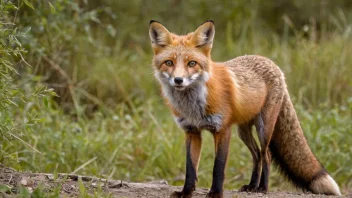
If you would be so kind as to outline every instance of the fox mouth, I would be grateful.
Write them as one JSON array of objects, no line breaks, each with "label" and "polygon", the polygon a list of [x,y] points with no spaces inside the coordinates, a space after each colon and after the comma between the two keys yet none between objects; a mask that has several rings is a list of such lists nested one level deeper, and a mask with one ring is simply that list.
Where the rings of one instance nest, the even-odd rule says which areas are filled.
[{"label": "fox mouth", "polygon": [[185,89],[186,87],[187,86],[176,85],[174,86],[173,86],[176,90],[181,91]]}]

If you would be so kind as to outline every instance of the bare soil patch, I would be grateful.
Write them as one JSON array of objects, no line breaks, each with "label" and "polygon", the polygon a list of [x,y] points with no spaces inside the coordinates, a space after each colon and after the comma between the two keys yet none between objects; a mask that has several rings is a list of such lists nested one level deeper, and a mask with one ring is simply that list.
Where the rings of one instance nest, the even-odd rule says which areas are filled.
[{"label": "bare soil patch", "polygon": [[[84,176],[72,174],[59,174],[55,177],[53,174],[39,173],[33,173],[19,172],[13,169],[4,166],[0,164],[0,182],[1,186],[0,193],[3,197],[11,197],[16,195],[21,187],[27,188],[31,192],[39,186],[48,192],[52,191],[54,189],[60,189],[60,196],[76,197],[80,194],[79,181],[84,184],[86,191],[90,194],[92,194],[100,188],[101,191],[116,197],[158,197],[162,198],[167,197],[174,191],[180,191],[183,187],[169,186],[165,180],[143,183],[137,183],[118,180],[108,180],[95,177]],[[260,193],[243,193],[235,191],[226,190],[224,194],[226,198],[244,197],[242,198],[267,197],[274,197],[272,198],[281,197],[314,197],[312,198],[333,197],[331,196],[308,194],[303,194],[283,192],[271,192],[266,194]],[[194,193],[195,198],[205,197],[205,196],[209,189],[198,188]]]}]

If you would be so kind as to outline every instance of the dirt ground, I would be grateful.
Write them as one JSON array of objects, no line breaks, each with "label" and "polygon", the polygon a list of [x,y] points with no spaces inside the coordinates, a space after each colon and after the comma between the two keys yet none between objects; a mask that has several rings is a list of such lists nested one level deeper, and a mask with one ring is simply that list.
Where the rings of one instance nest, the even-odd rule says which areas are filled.
[{"label": "dirt ground", "polygon": [[[145,183],[139,183],[127,182],[119,180],[107,180],[94,177],[83,176],[71,174],[59,174],[55,177],[53,174],[37,173],[26,173],[18,172],[10,168],[5,167],[0,164],[0,194],[3,197],[14,197],[21,187],[27,188],[30,193],[39,185],[46,191],[50,192],[54,189],[59,189],[61,197],[77,197],[80,192],[80,179],[82,181],[88,194],[92,194],[99,189],[104,193],[109,194],[113,197],[158,197],[162,198],[167,197],[174,191],[180,191],[182,187],[169,186],[165,180]],[[282,192],[271,192],[267,194],[257,193],[242,193],[235,191],[226,190],[224,195],[228,198],[235,198],[274,197],[311,197],[315,198],[322,197],[332,197],[330,196],[307,194],[302,194]],[[193,197],[197,198],[204,197],[208,191],[208,189],[197,189],[194,194]]]}]

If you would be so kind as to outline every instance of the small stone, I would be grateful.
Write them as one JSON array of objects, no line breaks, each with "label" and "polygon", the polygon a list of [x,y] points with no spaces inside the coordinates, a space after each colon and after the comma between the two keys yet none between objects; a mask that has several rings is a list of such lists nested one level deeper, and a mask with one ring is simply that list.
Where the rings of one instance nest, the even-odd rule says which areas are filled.
[{"label": "small stone", "polygon": [[30,177],[22,177],[20,181],[20,184],[24,186],[32,186],[34,184],[33,180],[30,179]]},{"label": "small stone", "polygon": [[97,186],[103,187],[105,185],[103,183],[99,183],[99,184],[95,182],[90,185],[93,187],[99,187]]},{"label": "small stone", "polygon": [[54,179],[54,175],[47,175],[47,178],[51,181],[55,180]]},{"label": "small stone", "polygon": [[28,190],[31,194],[33,192],[33,188],[31,187],[27,187]]}]

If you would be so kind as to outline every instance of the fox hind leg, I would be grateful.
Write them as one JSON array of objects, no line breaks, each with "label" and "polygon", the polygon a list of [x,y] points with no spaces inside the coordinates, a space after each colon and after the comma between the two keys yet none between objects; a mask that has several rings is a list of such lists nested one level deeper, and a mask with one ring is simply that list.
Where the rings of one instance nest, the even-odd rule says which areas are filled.
[{"label": "fox hind leg", "polygon": [[282,101],[282,97],[279,97],[273,102],[265,104],[263,109],[257,117],[255,121],[256,126],[260,144],[261,148],[262,172],[260,182],[257,191],[262,192],[268,192],[268,183],[270,171],[271,159],[271,155],[269,150],[269,146],[274,130],[277,118],[281,107]]},{"label": "fox hind leg", "polygon": [[253,136],[252,132],[253,120],[248,123],[244,124],[238,126],[238,130],[240,138],[245,144],[247,146],[251,153],[253,161],[253,166],[251,179],[249,184],[247,185],[242,186],[240,190],[238,191],[244,192],[242,191],[249,192],[254,192],[258,188],[260,180],[261,174],[261,165],[260,150]]}]

